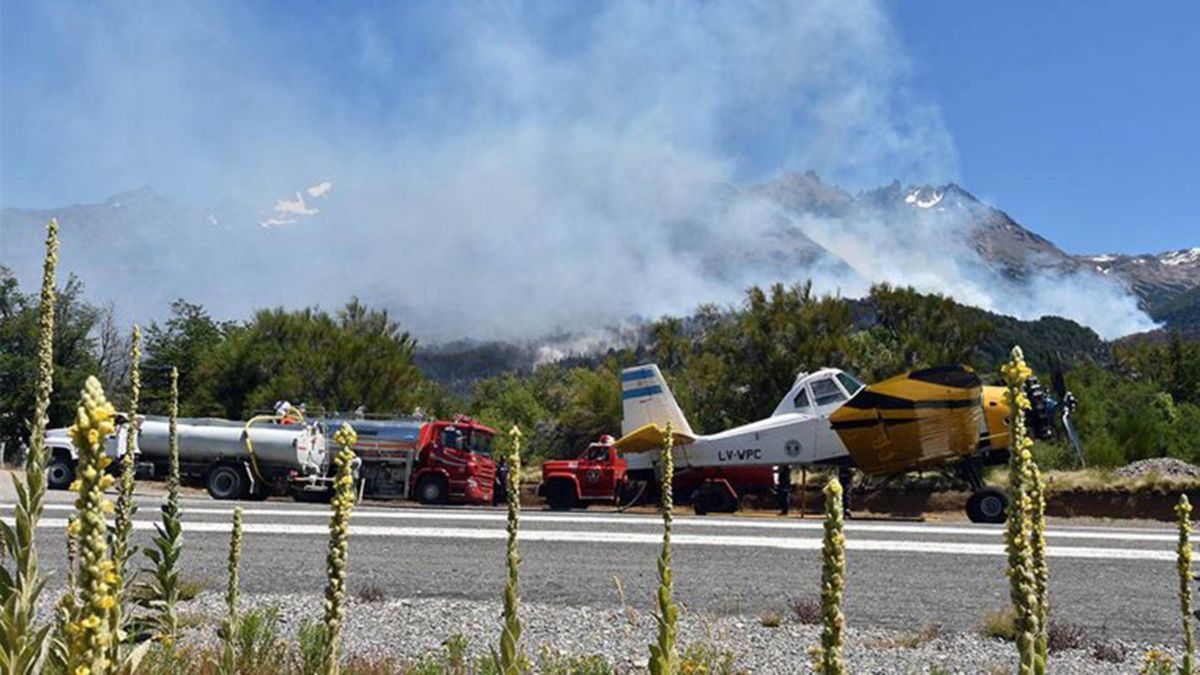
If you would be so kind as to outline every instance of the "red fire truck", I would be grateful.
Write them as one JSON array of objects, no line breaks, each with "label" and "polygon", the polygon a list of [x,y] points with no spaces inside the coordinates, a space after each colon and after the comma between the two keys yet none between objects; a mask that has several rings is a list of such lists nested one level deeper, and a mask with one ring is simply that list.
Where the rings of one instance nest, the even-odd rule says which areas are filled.
[{"label": "red fire truck", "polygon": [[[542,479],[537,493],[546,499],[550,510],[584,508],[593,503],[620,505],[640,500],[652,501],[657,498],[657,485],[651,475],[631,475],[626,461],[613,446],[614,438],[606,435],[593,442],[576,459],[545,461],[542,467]],[[754,492],[769,493],[775,486],[775,476],[772,466],[741,467],[676,467],[673,489],[680,501],[693,502],[699,514],[704,510],[732,512],[738,509],[738,495]],[[704,500],[696,500],[698,489],[712,490],[714,486],[721,486],[719,500],[708,494]]]},{"label": "red fire truck", "polygon": [[323,420],[333,448],[332,436],[345,422],[355,429],[358,439],[353,449],[361,460],[358,472],[364,496],[379,499],[414,499],[424,504],[492,504],[497,468],[491,457],[495,430],[465,416],[457,416],[451,420],[387,419],[350,419],[330,417]]}]

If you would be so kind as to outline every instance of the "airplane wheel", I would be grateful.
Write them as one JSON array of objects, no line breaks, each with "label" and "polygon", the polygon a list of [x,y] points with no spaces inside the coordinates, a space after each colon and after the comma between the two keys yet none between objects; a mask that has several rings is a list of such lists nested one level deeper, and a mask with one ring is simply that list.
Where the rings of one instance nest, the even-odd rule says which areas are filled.
[{"label": "airplane wheel", "polygon": [[968,518],[974,523],[1004,523],[1009,504],[1008,495],[996,488],[983,488],[972,495],[968,501],[966,508]]}]

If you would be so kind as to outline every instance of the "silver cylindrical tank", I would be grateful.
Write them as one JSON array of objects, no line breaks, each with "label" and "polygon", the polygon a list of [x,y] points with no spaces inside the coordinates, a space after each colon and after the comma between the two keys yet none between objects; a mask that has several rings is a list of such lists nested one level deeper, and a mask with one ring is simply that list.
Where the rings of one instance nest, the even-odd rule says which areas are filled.
[{"label": "silver cylindrical tank", "polygon": [[[250,426],[249,435],[256,460],[261,465],[271,465],[297,468],[323,468],[326,460],[326,444],[324,435],[318,425],[281,425],[265,422]],[[250,458],[245,440],[245,423],[212,418],[178,419],[177,428],[180,462],[210,463],[222,460],[246,461]],[[169,457],[169,423],[165,417],[147,417],[141,422],[138,446],[143,460],[160,460]]]}]

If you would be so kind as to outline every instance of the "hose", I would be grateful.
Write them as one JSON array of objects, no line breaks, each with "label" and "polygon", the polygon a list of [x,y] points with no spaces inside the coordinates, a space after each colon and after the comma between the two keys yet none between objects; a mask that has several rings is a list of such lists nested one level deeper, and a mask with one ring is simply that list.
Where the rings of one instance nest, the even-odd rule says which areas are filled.
[{"label": "hose", "polygon": [[251,417],[245,424],[243,433],[246,447],[250,460],[250,465],[254,478],[264,485],[267,484],[260,471],[250,435],[250,428],[254,423],[262,421],[270,421],[280,424],[287,422],[304,423],[303,413],[295,408],[291,408],[288,412],[282,415],[264,414]]}]

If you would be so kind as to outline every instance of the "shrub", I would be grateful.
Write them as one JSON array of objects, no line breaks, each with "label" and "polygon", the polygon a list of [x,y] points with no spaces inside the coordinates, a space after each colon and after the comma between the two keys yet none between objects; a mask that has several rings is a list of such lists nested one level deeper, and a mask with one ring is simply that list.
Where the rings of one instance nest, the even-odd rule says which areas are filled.
[{"label": "shrub", "polygon": [[821,623],[821,606],[819,601],[808,597],[802,597],[796,599],[792,604],[793,613],[799,623],[806,625],[815,625]]},{"label": "shrub", "polygon": [[359,601],[363,603],[376,603],[384,601],[387,597],[386,593],[381,587],[373,585],[368,585],[359,589],[356,596]]},{"label": "shrub", "polygon": [[1056,652],[1066,650],[1083,648],[1086,643],[1086,633],[1082,627],[1068,622],[1050,621],[1047,633],[1048,652]]},{"label": "shrub", "polygon": [[1097,660],[1112,663],[1124,663],[1127,657],[1127,652],[1124,646],[1118,643],[1104,642],[1098,642],[1093,645],[1092,652],[1092,657]]}]

